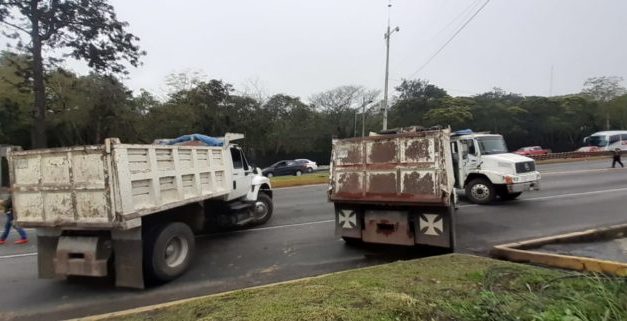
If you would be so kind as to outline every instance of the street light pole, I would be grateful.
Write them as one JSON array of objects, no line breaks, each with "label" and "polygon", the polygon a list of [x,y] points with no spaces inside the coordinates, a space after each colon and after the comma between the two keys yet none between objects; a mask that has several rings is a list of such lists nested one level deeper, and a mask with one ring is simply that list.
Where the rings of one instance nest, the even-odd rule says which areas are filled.
[{"label": "street light pole", "polygon": [[386,43],[386,58],[385,81],[384,87],[383,110],[383,130],[387,130],[388,106],[388,89],[389,67],[389,60],[390,38],[391,34],[400,30],[398,26],[391,30],[390,27],[390,13],[391,3],[388,3],[388,19],[387,30],[384,36]]},{"label": "street light pole", "polygon": [[365,102],[365,98],[362,104],[362,131],[361,136],[364,137],[365,137],[365,108],[368,104],[372,103],[372,100],[366,101]]}]

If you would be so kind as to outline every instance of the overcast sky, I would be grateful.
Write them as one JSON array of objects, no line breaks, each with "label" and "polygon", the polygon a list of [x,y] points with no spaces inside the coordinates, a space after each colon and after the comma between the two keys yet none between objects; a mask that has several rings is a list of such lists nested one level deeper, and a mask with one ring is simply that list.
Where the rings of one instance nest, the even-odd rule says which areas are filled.
[{"label": "overcast sky", "polygon": [[[143,66],[132,70],[126,83],[133,89],[145,88],[162,96],[166,74],[191,70],[204,72],[209,78],[223,79],[241,89],[250,81],[259,83],[268,94],[285,93],[306,98],[314,93],[341,85],[355,84],[377,89],[383,89],[385,58],[385,43],[383,37],[387,20],[387,0],[314,0],[306,1],[284,0],[241,0],[219,1],[193,0],[112,0],[120,19],[130,22],[129,30],[141,38],[140,46],[149,53],[143,60]],[[401,78],[422,78],[446,89],[451,95],[469,95],[484,92],[496,87],[527,95],[549,95],[553,67],[553,95],[579,92],[586,78],[597,76],[620,76],[627,79],[627,0],[492,0],[443,51],[418,73],[417,71],[428,59],[485,0],[394,0],[391,12],[392,27],[399,26],[401,31],[392,35],[390,88],[398,84]]]}]

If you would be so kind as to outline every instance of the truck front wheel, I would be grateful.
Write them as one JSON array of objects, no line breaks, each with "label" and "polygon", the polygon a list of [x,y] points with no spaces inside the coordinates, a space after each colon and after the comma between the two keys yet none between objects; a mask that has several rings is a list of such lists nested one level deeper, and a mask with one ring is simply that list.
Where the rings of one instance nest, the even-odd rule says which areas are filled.
[{"label": "truck front wheel", "polygon": [[273,204],[272,200],[268,194],[262,192],[259,192],[257,199],[252,209],[254,218],[252,225],[261,225],[267,222],[271,218],[273,211]]},{"label": "truck front wheel", "polygon": [[465,190],[467,198],[474,203],[479,204],[487,204],[491,202],[495,199],[495,187],[490,181],[485,178],[475,178],[469,182],[466,186]]},{"label": "truck front wheel", "polygon": [[183,274],[187,269],[191,263],[195,248],[195,241],[193,233],[190,227],[183,223],[177,222],[173,222],[155,229],[148,239],[143,241],[146,248],[144,266],[149,277],[162,282],[173,280]]}]

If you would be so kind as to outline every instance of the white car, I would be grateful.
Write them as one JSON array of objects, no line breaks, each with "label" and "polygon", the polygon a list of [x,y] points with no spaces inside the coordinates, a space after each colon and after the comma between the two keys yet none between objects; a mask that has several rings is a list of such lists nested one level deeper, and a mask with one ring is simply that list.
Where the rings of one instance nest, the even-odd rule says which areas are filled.
[{"label": "white car", "polygon": [[305,165],[307,169],[306,170],[307,173],[311,173],[317,170],[318,168],[318,167],[317,163],[307,159],[295,159],[294,161]]}]

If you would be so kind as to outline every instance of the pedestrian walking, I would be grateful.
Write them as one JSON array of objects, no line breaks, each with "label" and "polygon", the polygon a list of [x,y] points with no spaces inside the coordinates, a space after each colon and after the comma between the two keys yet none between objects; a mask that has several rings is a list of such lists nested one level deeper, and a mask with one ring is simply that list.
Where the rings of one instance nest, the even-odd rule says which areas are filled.
[{"label": "pedestrian walking", "polygon": [[21,238],[14,242],[17,244],[24,244],[28,243],[27,233],[21,228],[12,224],[14,219],[12,207],[12,201],[10,197],[8,200],[3,202],[2,204],[4,208],[6,216],[6,220],[3,233],[0,237],[0,245],[4,244],[10,232],[11,228],[14,228],[18,233]]},{"label": "pedestrian walking", "polygon": [[616,147],[613,153],[613,157],[612,168],[615,168],[616,163],[620,164],[620,166],[624,168],[624,166],[621,160],[621,149]]}]

